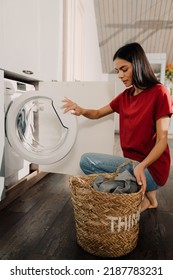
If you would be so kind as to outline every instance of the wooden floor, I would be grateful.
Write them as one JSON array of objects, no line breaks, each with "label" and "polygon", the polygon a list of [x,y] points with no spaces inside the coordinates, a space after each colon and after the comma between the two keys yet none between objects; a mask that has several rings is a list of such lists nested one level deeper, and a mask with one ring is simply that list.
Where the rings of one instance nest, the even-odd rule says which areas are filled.
[{"label": "wooden floor", "polygon": [[[0,259],[19,260],[36,260],[41,260],[45,259],[50,260],[94,260],[103,258],[94,256],[84,251],[81,247],[77,245],[76,240],[75,224],[69,189],[69,175],[53,174],[50,173],[23,194],[8,206],[0,211]],[[145,260],[160,259],[166,260],[173,259],[173,240],[172,236],[173,230],[173,167],[172,165],[169,179],[166,185],[158,191],[159,208],[155,209],[149,209],[141,214],[140,225],[140,229],[137,247],[130,253],[117,259]],[[173,143],[172,139],[170,142],[172,156]]]}]

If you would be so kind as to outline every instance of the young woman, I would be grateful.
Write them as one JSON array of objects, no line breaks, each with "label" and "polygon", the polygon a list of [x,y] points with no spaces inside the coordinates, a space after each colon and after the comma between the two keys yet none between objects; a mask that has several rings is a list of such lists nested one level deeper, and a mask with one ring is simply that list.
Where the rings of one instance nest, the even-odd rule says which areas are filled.
[{"label": "young woman", "polygon": [[154,74],[143,49],[138,43],[130,43],[120,48],[115,54],[113,58],[116,72],[119,78],[127,88],[107,105],[99,109],[94,110],[82,108],[68,98],[64,100],[64,113],[73,109],[72,113],[78,116],[82,115],[90,119],[98,119],[115,112],[119,113],[120,117],[120,141],[124,157],[113,156],[111,155],[89,153],[82,155],[80,165],[85,174],[109,172],[113,173],[121,163],[132,160],[137,162],[135,168],[132,163],[125,167],[135,176],[138,184],[142,185],[144,196],[141,206],[141,212],[148,208],[156,208],[158,204],[156,196],[156,190],[165,184],[168,178],[170,167],[170,154],[168,144],[168,131],[170,119],[172,113],[172,102],[169,94],[165,86],[158,82]]}]

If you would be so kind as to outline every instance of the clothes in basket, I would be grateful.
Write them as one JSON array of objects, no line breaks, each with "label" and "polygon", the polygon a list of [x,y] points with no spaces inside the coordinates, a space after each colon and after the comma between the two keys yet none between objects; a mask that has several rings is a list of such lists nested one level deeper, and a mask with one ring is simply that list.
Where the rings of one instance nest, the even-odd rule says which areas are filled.
[{"label": "clothes in basket", "polygon": [[140,186],[137,184],[136,179],[128,170],[125,170],[117,176],[116,176],[112,179],[107,179],[102,175],[98,175],[95,179],[92,185],[93,188],[97,191],[111,193],[123,194],[124,193],[134,193],[139,191],[140,190]]}]

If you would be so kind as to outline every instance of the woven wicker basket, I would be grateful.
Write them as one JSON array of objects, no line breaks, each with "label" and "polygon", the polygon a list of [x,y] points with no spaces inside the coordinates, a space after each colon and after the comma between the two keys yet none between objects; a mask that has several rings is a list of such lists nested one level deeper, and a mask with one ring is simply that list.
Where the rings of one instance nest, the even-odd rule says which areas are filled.
[{"label": "woven wicker basket", "polygon": [[[128,194],[118,194],[98,192],[91,187],[92,184],[98,174],[91,174],[93,175],[75,176],[70,176],[70,187],[75,218],[77,238],[77,243],[86,251],[94,255],[105,257],[116,257],[124,255],[132,251],[136,246],[138,237],[140,213],[140,206],[142,198],[142,190],[136,193]],[[103,174],[106,179],[111,179],[119,174],[117,173]],[[124,164],[119,167],[125,166]]]}]

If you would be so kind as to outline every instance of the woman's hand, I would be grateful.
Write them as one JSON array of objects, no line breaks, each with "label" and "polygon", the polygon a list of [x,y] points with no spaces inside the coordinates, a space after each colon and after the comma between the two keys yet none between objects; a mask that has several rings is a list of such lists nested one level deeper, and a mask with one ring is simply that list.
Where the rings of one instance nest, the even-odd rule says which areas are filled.
[{"label": "woman's hand", "polygon": [[82,115],[83,109],[77,105],[77,104],[66,97],[64,100],[61,101],[65,104],[61,107],[64,108],[64,113],[69,112],[67,111],[71,111],[71,113],[77,116],[78,116]]},{"label": "woman's hand", "polygon": [[66,97],[64,100],[61,101],[65,104],[61,107],[64,108],[64,113],[71,111],[71,113],[77,116],[79,116],[81,115],[89,119],[98,119],[107,115],[113,113],[113,111],[109,104],[99,109],[89,109],[83,108],[79,106],[78,105],[78,104],[72,101]]},{"label": "woman's hand", "polygon": [[141,185],[142,187],[142,191],[144,196],[146,189],[146,177],[144,171],[144,167],[139,163],[134,169],[134,175],[136,178],[138,185]]}]

